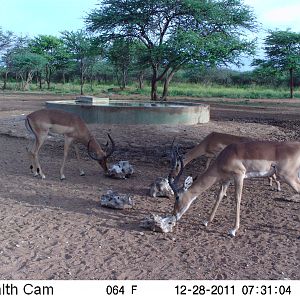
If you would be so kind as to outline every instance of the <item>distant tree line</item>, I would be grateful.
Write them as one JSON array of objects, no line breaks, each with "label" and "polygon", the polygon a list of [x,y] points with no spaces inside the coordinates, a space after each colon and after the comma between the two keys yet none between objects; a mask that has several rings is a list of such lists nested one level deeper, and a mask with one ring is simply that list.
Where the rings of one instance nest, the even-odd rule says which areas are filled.
[{"label": "distant tree line", "polygon": [[[1,88],[5,90],[8,82],[14,80],[20,84],[20,89],[26,90],[33,83],[41,88],[45,86],[50,89],[52,83],[79,82],[83,95],[85,83],[92,87],[97,83],[117,82],[121,89],[125,89],[128,83],[136,82],[140,89],[146,80],[151,84],[151,100],[166,100],[171,80],[184,82],[207,83],[215,83],[225,85],[247,85],[251,84],[277,86],[290,86],[290,96],[293,97],[294,86],[300,84],[300,33],[288,31],[269,31],[264,43],[265,59],[253,59],[254,70],[246,72],[233,71],[233,66],[241,65],[241,55],[255,56],[256,40],[249,41],[246,34],[257,30],[257,24],[251,8],[245,5],[239,0],[206,1],[184,0],[169,1],[165,0],[105,0],[86,17],[86,28],[75,32],[71,31],[63,31],[59,37],[48,35],[40,35],[33,38],[18,36],[0,27],[0,73],[3,83]],[[160,81],[163,87],[163,94],[159,97],[157,87]]]}]

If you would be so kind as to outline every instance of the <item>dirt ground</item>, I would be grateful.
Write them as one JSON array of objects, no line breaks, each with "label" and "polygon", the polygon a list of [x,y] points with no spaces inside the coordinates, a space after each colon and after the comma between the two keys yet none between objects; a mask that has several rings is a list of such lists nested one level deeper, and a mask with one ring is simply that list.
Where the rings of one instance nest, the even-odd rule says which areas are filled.
[{"label": "dirt ground", "polygon": [[[0,94],[0,151],[1,155],[0,204],[0,279],[197,279],[300,279],[300,221],[299,216],[300,200],[288,185],[282,183],[282,193],[267,185],[267,179],[256,179],[245,181],[242,200],[240,231],[235,238],[230,238],[227,233],[234,223],[234,187],[229,188],[228,197],[223,200],[213,223],[206,229],[201,224],[212,209],[218,186],[213,187],[198,198],[178,223],[173,232],[164,234],[148,231],[140,227],[140,221],[151,213],[164,215],[172,211],[174,199],[148,197],[149,186],[157,177],[168,175],[168,153],[172,141],[175,136],[182,152],[194,146],[211,131],[216,131],[249,136],[265,140],[299,140],[299,120],[300,108],[285,109],[276,105],[260,108],[244,106],[211,105],[211,121],[207,124],[190,126],[88,125],[101,144],[106,143],[106,132],[110,131],[116,142],[116,149],[110,161],[129,160],[136,172],[129,180],[118,180],[105,177],[97,164],[89,159],[85,149],[81,146],[81,152],[84,159],[83,166],[87,176],[79,176],[75,155],[72,151],[67,162],[65,174],[67,179],[62,181],[58,178],[63,152],[63,139],[59,137],[49,138],[40,152],[40,161],[46,176],[45,180],[33,177],[30,171],[26,148],[32,142],[32,138],[25,129],[24,122],[25,115],[44,106],[45,100],[63,98],[59,96],[26,94]],[[100,197],[110,189],[131,195],[135,202],[134,209],[114,210],[100,207]],[[184,175],[196,175],[203,170],[205,158],[194,160],[185,170]]]}]

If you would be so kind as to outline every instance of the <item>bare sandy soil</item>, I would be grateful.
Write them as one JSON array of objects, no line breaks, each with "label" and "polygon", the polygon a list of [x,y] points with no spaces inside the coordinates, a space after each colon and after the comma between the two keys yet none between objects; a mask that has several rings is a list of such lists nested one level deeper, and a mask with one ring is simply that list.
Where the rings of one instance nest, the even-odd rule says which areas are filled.
[{"label": "bare sandy soil", "polygon": [[[0,279],[296,279],[300,280],[300,254],[299,249],[300,221],[299,217],[300,201],[289,186],[282,182],[282,193],[268,186],[266,178],[245,181],[242,201],[240,230],[235,238],[230,238],[227,233],[234,223],[234,187],[229,188],[228,196],[221,204],[214,221],[207,229],[201,225],[212,208],[218,186],[213,187],[198,198],[176,226],[174,232],[165,234],[148,231],[140,227],[140,221],[151,213],[163,215],[171,212],[175,200],[164,198],[152,198],[148,196],[148,186],[159,176],[168,175],[168,153],[172,141],[175,136],[183,152],[197,144],[205,136],[212,131],[224,132],[269,140],[299,140],[299,108],[284,109],[279,107],[256,108],[213,105],[211,111],[212,120],[207,124],[191,126],[149,126],[89,125],[101,144],[106,143],[106,132],[110,131],[116,142],[116,150],[109,163],[128,159],[135,169],[135,173],[129,180],[116,180],[106,177],[95,162],[89,159],[83,146],[81,152],[84,158],[83,167],[87,175],[80,178],[74,153],[70,153],[66,166],[66,181],[59,180],[59,169],[62,161],[63,149],[63,137],[50,137],[40,151],[40,160],[47,179],[34,178],[30,172],[26,148],[33,141],[24,126],[24,117],[30,112],[43,107],[45,100],[62,98],[58,96],[15,94],[0,94],[0,151],[1,155],[0,204]],[[110,189],[131,195],[135,202],[134,209],[116,210],[100,207],[100,196]],[[203,170],[205,159],[197,159],[186,168],[184,175],[196,175]]]}]

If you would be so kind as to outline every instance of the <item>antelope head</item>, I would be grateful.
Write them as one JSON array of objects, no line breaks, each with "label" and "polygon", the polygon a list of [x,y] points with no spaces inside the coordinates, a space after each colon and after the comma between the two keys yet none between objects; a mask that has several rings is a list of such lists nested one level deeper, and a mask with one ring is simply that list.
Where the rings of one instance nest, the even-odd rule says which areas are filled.
[{"label": "antelope head", "polygon": [[104,152],[102,149],[93,136],[90,140],[89,140],[87,148],[88,148],[88,155],[94,160],[98,161],[98,162],[105,172],[108,172],[107,161],[107,159],[111,156],[115,149],[115,143],[110,134],[107,134],[109,139],[111,143],[111,146],[109,150],[108,147],[109,143],[107,140],[106,149]]},{"label": "antelope head", "polygon": [[[173,214],[178,222],[180,218],[189,207],[192,202],[186,193],[191,186],[193,182],[193,178],[190,176],[187,177],[182,187],[178,187],[178,183],[181,176],[183,172],[183,165],[184,165],[182,156],[178,153],[178,147],[175,148],[172,144],[171,161],[171,170],[168,176],[168,181],[170,186],[174,193],[175,197],[175,202],[174,207]],[[178,173],[175,171],[179,164],[179,169]],[[174,173],[177,173],[177,174],[174,178]]]}]

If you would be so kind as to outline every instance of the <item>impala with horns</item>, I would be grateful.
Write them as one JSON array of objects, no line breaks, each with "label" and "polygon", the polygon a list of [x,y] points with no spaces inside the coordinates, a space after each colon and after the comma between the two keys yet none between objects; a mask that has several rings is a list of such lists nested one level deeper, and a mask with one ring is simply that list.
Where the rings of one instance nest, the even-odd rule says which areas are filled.
[{"label": "impala with horns", "polygon": [[[235,189],[236,212],[234,228],[228,232],[234,237],[240,226],[240,209],[244,179],[248,178],[269,176],[276,174],[289,185],[298,193],[300,192],[300,181],[299,177],[300,165],[300,142],[281,142],[253,141],[248,143],[231,144],[225,148],[203,174],[199,175],[197,179],[193,182],[190,176],[188,177],[183,188],[178,188],[178,184],[179,178],[182,174],[183,160],[178,153],[173,147],[172,160],[172,169],[169,175],[169,183],[176,197],[173,213],[177,222],[188,209],[195,199],[214,184],[220,182],[221,184],[217,199],[209,218],[204,224],[206,226],[213,221],[215,214],[220,203],[225,194],[231,180],[234,179]],[[178,175],[174,179],[172,175],[178,159],[180,160],[180,170]]]},{"label": "impala with horns", "polygon": [[44,180],[45,176],[43,173],[39,162],[38,153],[40,149],[47,137],[49,132],[56,133],[64,135],[64,153],[62,165],[60,171],[60,178],[65,180],[64,168],[70,145],[74,142],[75,151],[79,167],[80,175],[84,175],[84,171],[80,167],[80,162],[79,151],[76,143],[80,143],[86,146],[89,156],[100,164],[104,171],[108,172],[107,163],[107,158],[112,155],[116,144],[108,133],[108,137],[111,143],[111,147],[108,152],[104,151],[100,146],[93,135],[92,135],[84,121],[78,116],[74,114],[60,110],[50,109],[42,109],[29,114],[26,118],[25,123],[26,127],[34,136],[35,140],[31,150],[28,150],[32,163],[30,167],[36,177],[40,175]]},{"label": "impala with horns", "polygon": [[[239,136],[217,132],[213,132],[208,135],[197,145],[193,148],[186,152],[183,158],[183,167],[185,167],[188,163],[197,158],[201,156],[207,157],[206,165],[204,170],[207,170],[212,160],[217,157],[218,154],[227,146],[234,143],[242,143],[247,142],[254,141],[254,139],[247,137],[243,136]],[[281,192],[280,182],[276,178],[275,174],[269,178],[269,183],[271,187],[273,179],[277,186],[277,190]],[[176,176],[178,174],[180,166],[178,163],[175,169],[174,168],[173,176]]]}]

